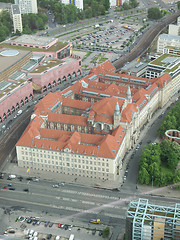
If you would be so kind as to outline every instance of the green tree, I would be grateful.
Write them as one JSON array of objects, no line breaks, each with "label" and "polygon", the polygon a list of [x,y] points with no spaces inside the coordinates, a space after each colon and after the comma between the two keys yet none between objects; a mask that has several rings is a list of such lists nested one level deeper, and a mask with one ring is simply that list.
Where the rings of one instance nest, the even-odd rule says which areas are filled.
[{"label": "green tree", "polygon": [[155,7],[153,8],[149,8],[148,11],[148,18],[151,19],[155,19],[156,20],[162,18],[163,15],[162,14],[160,10],[158,10],[160,9]]},{"label": "green tree", "polygon": [[163,137],[165,133],[168,129],[176,129],[177,124],[176,117],[173,115],[170,116],[169,113],[165,118],[158,131],[158,135],[161,137]]},{"label": "green tree", "polygon": [[159,175],[160,171],[159,164],[155,162],[153,162],[149,167],[149,172],[150,176],[153,176],[155,178]]},{"label": "green tree", "polygon": [[37,14],[29,13],[31,14],[26,14],[22,15],[23,31],[23,33],[30,34],[35,31],[38,30],[44,29],[45,27],[46,22],[47,24],[48,19],[46,15],[42,14]]},{"label": "green tree", "polygon": [[104,2],[104,6],[106,11],[110,8],[110,1],[109,0],[105,0]]},{"label": "green tree", "polygon": [[140,3],[135,0],[129,0],[129,4],[131,7],[132,8],[136,8],[139,4]]},{"label": "green tree", "polygon": [[109,236],[110,232],[110,228],[109,227],[105,227],[107,228],[103,229],[103,238],[107,238]]},{"label": "green tree", "polygon": [[167,159],[169,154],[172,150],[171,145],[172,147],[171,141],[169,140],[165,140],[160,143],[161,151],[161,161],[165,163],[167,163]]},{"label": "green tree", "polygon": [[178,162],[177,155],[175,152],[171,151],[172,152],[169,152],[167,159],[167,164],[170,169],[175,170],[177,166]]},{"label": "green tree", "polygon": [[175,170],[176,166],[177,168],[178,161],[180,157],[180,148],[179,144],[175,143],[176,142],[172,142],[169,140],[166,140],[162,141],[160,145],[161,149],[161,161],[165,163],[170,169]]},{"label": "green tree", "polygon": [[14,0],[0,0],[0,2],[9,3],[13,3],[14,5]]},{"label": "green tree", "polygon": [[138,180],[140,184],[145,184],[143,183],[148,184],[150,183],[150,176],[147,170],[143,167],[143,168],[140,169],[138,176]]},{"label": "green tree", "polygon": [[0,42],[4,41],[6,38],[6,33],[4,29],[2,29],[4,28],[0,26]]},{"label": "green tree", "polygon": [[178,1],[177,4],[178,9],[180,9],[180,1]]},{"label": "green tree", "polygon": [[177,171],[173,180],[174,183],[179,183],[180,181],[180,169],[177,170],[179,171]]}]

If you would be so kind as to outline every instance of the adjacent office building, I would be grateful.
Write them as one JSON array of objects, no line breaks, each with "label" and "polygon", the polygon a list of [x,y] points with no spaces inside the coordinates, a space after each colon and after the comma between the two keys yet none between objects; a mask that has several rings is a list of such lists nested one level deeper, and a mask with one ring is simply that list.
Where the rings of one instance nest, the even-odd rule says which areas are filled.
[{"label": "adjacent office building", "polygon": [[162,206],[149,203],[148,199],[138,199],[140,200],[130,202],[126,217],[126,240],[162,240],[160,239],[169,240],[180,240],[180,204],[176,203],[174,207]]},{"label": "adjacent office building", "polygon": [[22,24],[22,20],[20,10],[19,5],[13,4],[11,6],[12,12],[12,16],[13,22],[14,32],[16,32],[18,30],[20,32],[24,31],[23,30]]},{"label": "adjacent office building", "polygon": [[125,3],[123,2],[129,2],[129,0],[110,0],[110,7],[116,7],[121,6]]},{"label": "adjacent office building", "polygon": [[157,51],[158,53],[162,53],[164,52],[164,48],[168,46],[177,47],[175,48],[180,48],[180,36],[171,35],[167,34],[161,34],[160,36],[159,34],[157,45]]},{"label": "adjacent office building", "polygon": [[74,5],[78,8],[83,10],[83,0],[61,0],[62,3],[67,5],[68,4],[73,4]]},{"label": "adjacent office building", "polygon": [[21,14],[25,14],[32,13],[36,14],[38,13],[37,4],[37,0],[15,0],[15,4],[19,5],[21,13]]}]

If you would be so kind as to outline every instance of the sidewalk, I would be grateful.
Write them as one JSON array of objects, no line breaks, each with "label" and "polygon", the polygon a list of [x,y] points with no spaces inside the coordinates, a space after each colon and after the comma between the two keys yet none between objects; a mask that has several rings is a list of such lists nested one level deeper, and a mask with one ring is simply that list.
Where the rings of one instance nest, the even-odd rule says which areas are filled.
[{"label": "sidewalk", "polygon": [[173,187],[172,186],[158,187],[143,185],[138,184],[137,187],[138,185],[138,190],[141,194],[145,194],[153,196],[157,196],[171,198],[177,198],[177,202],[179,202],[180,198],[180,190],[173,189]]},{"label": "sidewalk", "polygon": [[61,173],[50,172],[31,169],[30,169],[29,173],[27,173],[27,169],[17,166],[17,163],[7,163],[5,167],[1,170],[3,173],[12,174],[19,176],[25,177],[25,178],[29,177],[33,177],[38,178],[41,180],[45,180],[52,181],[52,184],[63,182],[70,184],[74,184],[79,185],[86,187],[91,187],[108,189],[112,189],[119,188],[120,184],[121,184],[120,179],[119,177],[116,182],[112,181],[96,179],[86,178],[86,177],[66,175]]}]

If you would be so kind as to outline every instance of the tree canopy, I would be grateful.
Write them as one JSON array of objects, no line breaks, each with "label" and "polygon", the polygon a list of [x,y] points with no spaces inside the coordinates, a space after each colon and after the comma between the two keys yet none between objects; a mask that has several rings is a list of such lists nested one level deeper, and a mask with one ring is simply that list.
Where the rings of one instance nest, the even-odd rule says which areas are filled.
[{"label": "tree canopy", "polygon": [[38,14],[28,13],[30,14],[26,14],[22,15],[23,31],[23,33],[27,34],[31,34],[32,33],[36,30],[40,30],[45,28],[45,24],[47,23],[48,19],[48,17],[44,14]]},{"label": "tree canopy", "polygon": [[178,1],[177,4],[178,9],[180,9],[180,1]]},{"label": "tree canopy", "polygon": [[148,9],[148,13],[147,17],[150,19],[154,19],[155,20],[159,19],[163,17],[163,15],[159,8],[153,7],[154,8],[150,8]]},{"label": "tree canopy", "polygon": [[107,238],[109,236],[110,232],[110,228],[109,227],[105,227],[107,228],[103,229],[103,238]]},{"label": "tree canopy", "polygon": [[105,14],[105,13],[109,8],[110,7],[109,0],[84,0],[84,10],[78,9],[75,5],[71,4],[66,5],[61,3],[57,0],[39,0],[38,3],[41,8],[44,8],[52,12],[54,12],[53,13],[55,17],[55,21],[60,24],[73,23],[73,22],[87,18],[90,18]]},{"label": "tree canopy", "polygon": [[180,102],[179,102],[174,106],[173,106],[171,110],[168,113],[164,119],[158,131],[158,135],[162,138],[167,130],[171,129],[175,129],[180,130]]},{"label": "tree canopy", "polygon": [[178,182],[180,177],[180,174],[178,170],[175,174],[175,172],[178,162],[180,159],[180,148],[179,144],[175,142],[171,142],[170,140],[164,140],[160,144],[156,143],[155,145],[150,144],[143,149],[142,154],[139,161],[139,170],[138,179],[140,184],[145,184],[147,185],[152,183],[157,186],[162,186]]},{"label": "tree canopy", "polygon": [[116,8],[116,11],[120,11],[126,10],[130,9],[135,8],[139,5],[139,1],[138,3],[137,0],[129,0],[129,2],[125,1],[121,7],[120,10],[118,9],[120,8]]},{"label": "tree canopy", "polygon": [[11,20],[9,12],[6,11],[2,11],[0,14],[0,42],[5,40],[8,35],[11,34],[13,26],[12,19]]},{"label": "tree canopy", "polygon": [[10,3],[14,4],[14,0],[0,0],[0,2],[9,3]]}]

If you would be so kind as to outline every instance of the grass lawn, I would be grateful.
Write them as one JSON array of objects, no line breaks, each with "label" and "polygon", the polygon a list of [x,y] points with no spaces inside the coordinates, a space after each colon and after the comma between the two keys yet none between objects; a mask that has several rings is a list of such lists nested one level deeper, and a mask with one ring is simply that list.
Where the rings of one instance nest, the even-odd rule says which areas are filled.
[{"label": "grass lawn", "polygon": [[174,171],[170,169],[168,168],[170,167],[168,167],[164,164],[161,163],[160,170],[161,168],[161,172],[165,173],[167,175],[171,174],[169,173],[174,173]]}]

